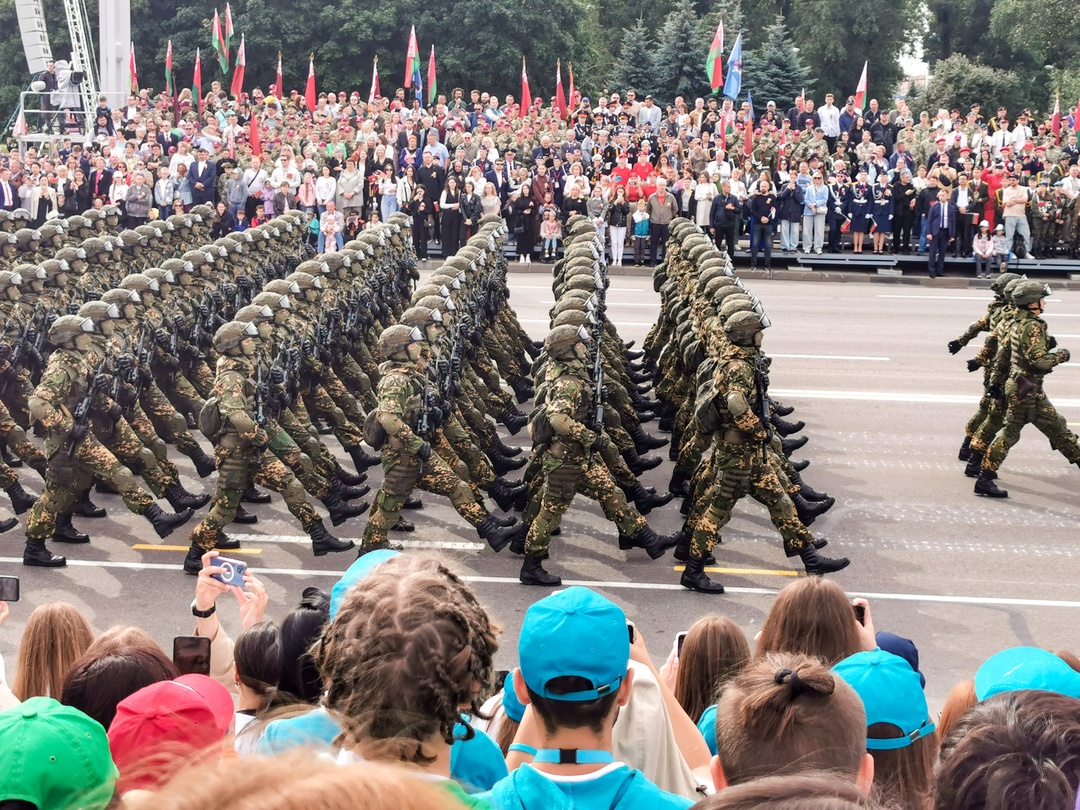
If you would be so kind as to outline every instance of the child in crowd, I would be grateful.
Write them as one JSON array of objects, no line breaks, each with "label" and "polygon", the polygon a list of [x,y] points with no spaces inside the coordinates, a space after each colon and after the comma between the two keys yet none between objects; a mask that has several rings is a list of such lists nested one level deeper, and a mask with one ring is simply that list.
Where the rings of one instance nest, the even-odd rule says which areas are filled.
[{"label": "child in crowd", "polygon": [[561,237],[561,228],[553,210],[547,209],[544,214],[544,218],[541,224],[541,236],[543,240],[543,259],[546,261],[554,261],[556,257],[558,242]]},{"label": "child in crowd", "polygon": [[633,225],[632,230],[634,245],[634,266],[641,266],[645,265],[645,259],[649,234],[650,217],[646,209],[646,199],[638,199],[637,207],[632,216]]},{"label": "child in crowd", "polygon": [[995,228],[993,238],[993,260],[990,265],[997,268],[999,272],[1004,272],[1007,265],[1010,252],[1010,247],[1006,241],[1004,225],[999,223]]},{"label": "child in crowd", "polygon": [[260,198],[263,208],[264,218],[268,220],[275,216],[274,203],[275,192],[270,179],[265,181],[264,186],[260,193]]},{"label": "child in crowd", "polygon": [[994,241],[989,229],[989,222],[984,220],[980,222],[979,229],[973,239],[972,248],[976,264],[976,278],[989,278],[992,267],[996,269]]}]

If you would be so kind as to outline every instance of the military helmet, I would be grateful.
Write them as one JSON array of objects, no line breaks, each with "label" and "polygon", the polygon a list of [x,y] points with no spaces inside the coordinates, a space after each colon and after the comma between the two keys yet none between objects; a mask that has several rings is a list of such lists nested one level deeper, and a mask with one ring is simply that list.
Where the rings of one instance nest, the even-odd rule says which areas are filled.
[{"label": "military helmet", "polygon": [[112,244],[107,240],[96,237],[93,237],[86,240],[81,245],[88,257],[96,258],[102,254],[110,254],[112,250]]},{"label": "military helmet", "polygon": [[42,236],[41,232],[27,228],[21,228],[15,231],[16,242],[20,248],[29,249],[33,243],[40,243]]},{"label": "military helmet", "polygon": [[118,235],[118,242],[124,247],[129,248],[146,244],[146,237],[133,230],[123,230]]},{"label": "military helmet", "polygon": [[410,326],[418,326],[422,328],[432,323],[442,323],[443,319],[440,310],[417,305],[414,305],[403,312],[399,319],[399,323]]},{"label": "military helmet", "polygon": [[443,298],[436,294],[422,296],[413,302],[414,306],[423,307],[442,313],[453,311],[453,302]]},{"label": "military helmet", "polygon": [[144,224],[138,226],[133,230],[148,242],[151,240],[161,240],[164,236],[167,229],[158,222],[153,224]]},{"label": "military helmet", "polygon": [[273,279],[265,284],[263,288],[263,292],[271,292],[281,296],[294,295],[299,295],[301,291],[300,287],[295,281],[284,279]]},{"label": "military helmet", "polygon": [[176,277],[172,271],[159,267],[145,269],[142,274],[157,282],[159,286],[168,285],[173,285],[177,283]]},{"label": "military helmet", "polygon": [[209,205],[203,204],[193,206],[190,210],[190,212],[196,223],[204,223],[213,218],[213,210]]},{"label": "military helmet", "polygon": [[177,278],[182,274],[192,274],[194,271],[194,264],[189,260],[174,258],[169,258],[161,262],[161,268],[170,272]]},{"label": "military helmet", "polygon": [[213,266],[215,262],[215,257],[214,252],[206,248],[187,250],[181,257],[183,261],[191,263],[193,267],[200,267],[204,265]]},{"label": "military helmet", "polygon": [[18,272],[11,270],[2,270],[0,273],[0,290],[9,286],[21,286],[24,282],[23,276]]},{"label": "military helmet", "polygon": [[120,309],[116,304],[108,303],[103,300],[89,301],[81,305],[77,312],[78,316],[92,319],[96,324],[106,320],[117,320],[123,317]]},{"label": "military helmet", "polygon": [[252,323],[233,320],[223,325],[213,335],[213,348],[220,354],[224,354],[236,348],[247,338],[257,338],[259,334],[258,328]]},{"label": "military helmet", "polygon": [[385,329],[381,334],[378,340],[378,347],[383,356],[390,357],[399,352],[403,351],[412,343],[422,342],[425,338],[419,327],[402,324],[395,324]]},{"label": "military helmet", "polygon": [[50,240],[55,237],[63,235],[65,228],[63,220],[58,220],[47,221],[42,224],[38,229],[44,239]]},{"label": "military helmet", "polygon": [[64,315],[56,319],[49,330],[48,335],[49,341],[58,347],[73,340],[80,334],[93,333],[95,329],[94,321],[90,318],[77,315]]},{"label": "military helmet", "polygon": [[142,273],[135,273],[127,276],[122,279],[118,285],[120,289],[135,291],[140,293],[151,292],[156,293],[160,291],[160,285],[157,281]]},{"label": "military helmet", "polygon": [[1004,286],[1003,290],[1006,300],[1013,301],[1012,297],[1018,286],[1028,280],[1026,275],[1013,279]]},{"label": "military helmet", "polygon": [[254,296],[251,302],[253,305],[266,306],[275,311],[280,310],[291,310],[292,306],[288,295],[265,290]]},{"label": "military helmet", "polygon": [[86,218],[81,215],[72,215],[65,220],[69,231],[82,230],[88,230],[92,229],[92,225]]},{"label": "military helmet", "polygon": [[328,262],[321,260],[310,260],[302,262],[298,265],[295,272],[308,274],[314,276],[326,275],[330,273],[331,268]]},{"label": "military helmet", "polygon": [[269,306],[252,303],[238,309],[234,316],[234,320],[244,322],[251,322],[259,320],[271,320],[274,316],[274,310]]},{"label": "military helmet", "polygon": [[553,329],[566,325],[571,325],[575,326],[584,325],[589,323],[589,313],[582,309],[568,309],[559,313],[552,322]]},{"label": "military helmet", "polygon": [[1037,302],[1051,295],[1051,290],[1048,284],[1044,282],[1032,280],[1026,280],[1017,284],[1012,293],[1012,299],[1017,306],[1024,307]]},{"label": "military helmet", "polygon": [[742,312],[754,312],[755,308],[753,303],[750,299],[742,297],[728,297],[720,307],[719,312],[721,323],[725,325],[735,314]]},{"label": "military helmet", "polygon": [[29,221],[31,218],[29,211],[21,207],[13,210],[11,213],[11,218],[16,221]]},{"label": "military helmet", "polygon": [[990,286],[992,291],[1000,295],[1008,284],[1013,281],[1023,277],[1019,274],[1010,272],[1006,272],[1000,274],[994,278]]},{"label": "military helmet", "polygon": [[25,263],[20,263],[12,267],[12,270],[20,275],[24,281],[29,281],[35,279],[43,281],[48,278],[48,273],[42,266]]},{"label": "military helmet", "polygon": [[120,306],[128,304],[142,304],[142,299],[137,291],[120,288],[114,288],[104,292],[100,300],[110,303],[114,303]]},{"label": "military helmet", "polygon": [[44,269],[50,278],[62,273],[69,273],[71,268],[67,261],[52,258],[41,262],[39,266]]},{"label": "military helmet", "polygon": [[733,314],[724,324],[724,330],[729,336],[735,334],[753,334],[767,328],[770,324],[766,316],[755,311],[746,311]]},{"label": "military helmet", "polygon": [[102,218],[111,226],[117,225],[122,215],[121,209],[117,205],[112,204],[104,206],[101,210],[100,218]]},{"label": "military helmet", "polygon": [[192,218],[186,214],[173,214],[166,219],[166,223],[172,226],[174,231],[191,230],[193,223]]},{"label": "military helmet", "polygon": [[85,249],[81,247],[64,246],[55,252],[54,257],[67,262],[74,266],[75,261],[85,262],[87,258],[87,253]]},{"label": "military helmet", "polygon": [[333,251],[323,254],[322,258],[323,262],[327,265],[330,271],[338,270],[342,268],[350,268],[352,264],[352,257],[344,252]]},{"label": "military helmet", "polygon": [[285,281],[295,283],[301,291],[310,289],[321,290],[325,288],[321,278],[306,272],[296,271],[285,277]]},{"label": "military helmet", "polygon": [[[243,254],[245,250],[244,243],[230,235],[219,238],[213,242],[213,246],[223,249],[225,252],[223,256],[229,253]],[[219,256],[221,254],[219,249]]]},{"label": "military helmet", "polygon": [[571,354],[577,343],[582,342],[588,343],[591,339],[589,332],[584,326],[562,325],[553,328],[545,338],[544,347],[550,356],[557,358],[562,358]]},{"label": "military helmet", "polygon": [[709,280],[704,289],[705,295],[710,299],[721,289],[728,287],[735,287],[734,282],[726,276],[721,275]]}]

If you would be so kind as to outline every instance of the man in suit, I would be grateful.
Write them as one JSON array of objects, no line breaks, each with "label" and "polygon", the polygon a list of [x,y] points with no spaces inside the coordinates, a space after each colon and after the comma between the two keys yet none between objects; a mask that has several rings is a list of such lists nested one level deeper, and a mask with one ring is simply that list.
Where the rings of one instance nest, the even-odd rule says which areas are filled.
[{"label": "man in suit", "polygon": [[0,170],[0,209],[11,211],[16,209],[19,204],[19,199],[17,190],[11,179],[11,170],[5,167]]},{"label": "man in suit", "polygon": [[501,159],[495,161],[493,169],[484,173],[484,178],[490,183],[495,185],[501,206],[505,206],[507,202],[509,193],[509,185],[505,173],[505,161]]},{"label": "man in suit", "polygon": [[938,201],[930,206],[927,221],[928,256],[929,274],[931,278],[938,277],[943,275],[945,256],[950,240],[956,236],[958,213],[957,208],[949,202],[949,193],[942,189],[938,194]]},{"label": "man in suit", "polygon": [[196,161],[191,164],[189,168],[192,187],[192,197],[194,205],[205,204],[213,206],[215,201],[217,167],[215,163],[209,160],[209,154],[206,147],[198,148]]}]

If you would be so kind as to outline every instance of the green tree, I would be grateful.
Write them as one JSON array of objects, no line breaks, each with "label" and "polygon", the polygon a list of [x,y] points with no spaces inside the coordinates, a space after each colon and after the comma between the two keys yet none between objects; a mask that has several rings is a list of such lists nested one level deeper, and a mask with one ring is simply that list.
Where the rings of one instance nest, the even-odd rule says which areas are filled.
[{"label": "green tree", "polygon": [[609,80],[609,88],[623,92],[630,89],[636,90],[640,97],[655,90],[652,63],[654,46],[643,20],[639,18],[631,27],[623,30],[618,57],[614,61]]},{"label": "green tree", "polygon": [[801,62],[790,39],[783,17],[777,14],[772,24],[765,28],[763,45],[747,52],[744,58],[744,75],[743,82],[744,92],[748,90],[755,99],[755,105],[760,111],[770,99],[776,101],[779,109],[786,110],[792,99],[804,89],[809,93],[812,88],[807,69]]},{"label": "green tree", "polygon": [[799,48],[799,57],[808,66],[819,93],[832,92],[838,97],[844,97],[855,90],[864,62],[868,61],[869,95],[891,99],[891,93],[904,75],[898,60],[907,42],[907,32],[918,20],[914,0],[899,0],[893,3],[882,3],[877,0],[801,0],[793,5],[789,24],[795,46]]},{"label": "green tree", "polygon": [[922,108],[934,113],[938,108],[967,110],[972,103],[980,103],[984,112],[992,115],[998,106],[1006,106],[1011,112],[1030,105],[1030,98],[1025,95],[1024,84],[1015,73],[988,67],[959,54],[955,54],[937,63],[932,77],[920,102]]},{"label": "green tree", "polygon": [[695,12],[691,0],[678,0],[668,15],[658,35],[653,65],[657,93],[666,103],[679,96],[689,99],[703,94],[709,90],[705,69],[705,62],[709,46],[709,40],[703,41],[697,30]]}]

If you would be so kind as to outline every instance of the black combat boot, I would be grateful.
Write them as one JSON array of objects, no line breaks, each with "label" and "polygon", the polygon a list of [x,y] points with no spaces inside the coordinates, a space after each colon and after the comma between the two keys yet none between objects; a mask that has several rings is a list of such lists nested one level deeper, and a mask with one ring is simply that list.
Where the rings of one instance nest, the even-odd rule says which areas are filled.
[{"label": "black combat boot", "polygon": [[371,467],[375,466],[381,463],[382,458],[380,454],[368,454],[359,444],[346,449],[354,465],[359,472]]},{"label": "black combat boot", "polygon": [[661,415],[658,423],[658,427],[660,430],[669,432],[673,430],[675,423],[675,415]]},{"label": "black combat boot", "polygon": [[810,461],[806,459],[795,462],[790,462],[792,467],[798,472],[802,472],[803,471],[810,466]]},{"label": "black combat boot", "polygon": [[627,360],[632,361],[640,359],[644,357],[645,353],[643,350],[631,350],[628,348],[625,353]]},{"label": "black combat boot", "polygon": [[511,458],[502,454],[498,448],[497,443],[493,442],[486,448],[486,453],[494,471],[498,475],[504,475],[509,472],[517,470],[525,466],[529,462],[526,457]]},{"label": "black combat boot", "polygon": [[773,408],[773,412],[780,417],[784,417],[788,416],[794,412],[795,408],[790,406],[786,406],[772,399]]},{"label": "black combat boot", "polygon": [[20,482],[16,481],[4,491],[9,495],[13,510],[17,516],[29,510],[36,502],[38,497],[31,494],[25,491]]},{"label": "black combat boot", "polygon": [[242,504],[238,504],[234,517],[232,522],[237,524],[246,525],[253,525],[259,523],[259,517],[256,515],[248,511]]},{"label": "black combat boot", "polygon": [[151,524],[160,538],[165,539],[178,527],[186,523],[193,516],[193,510],[189,508],[175,514],[166,513],[155,503],[147,507],[143,515]]},{"label": "black combat boot", "polygon": [[120,495],[119,490],[109,481],[101,479],[98,479],[95,485],[95,492],[102,494],[107,494]]},{"label": "black combat boot", "polygon": [[647,471],[660,465],[663,461],[659,456],[647,457],[642,458],[637,452],[635,448],[631,447],[622,452],[622,457],[632,472],[636,475],[640,475]]},{"label": "black combat boot", "polygon": [[214,550],[227,551],[239,549],[241,547],[241,543],[238,539],[227,536],[224,532],[219,530],[215,541]]},{"label": "black combat boot", "polygon": [[55,517],[55,527],[52,537],[52,541],[73,544],[85,544],[90,542],[90,538],[88,534],[81,532],[74,527],[72,523],[72,513],[67,512],[65,513],[57,513]]},{"label": "black combat boot", "polygon": [[370,486],[365,484],[361,486],[349,486],[342,484],[338,478],[332,478],[330,481],[331,492],[335,493],[344,501],[348,501],[357,499],[366,495],[370,492]]},{"label": "black combat boot", "polygon": [[680,584],[684,587],[698,592],[712,594],[724,594],[724,585],[713,581],[704,572],[704,568],[707,563],[704,558],[688,557],[685,567],[680,579]]},{"label": "black combat boot", "polygon": [[215,471],[216,467],[216,462],[214,458],[206,454],[200,447],[189,456],[192,461],[200,478],[205,478]]},{"label": "black combat boot", "polygon": [[382,550],[389,550],[399,552],[404,548],[400,545],[391,543],[388,541],[383,541],[366,548],[360,547],[358,551],[357,558],[358,559],[371,552]]},{"label": "black combat boot", "polygon": [[551,574],[542,567],[542,556],[526,556],[523,561],[522,567],[518,578],[523,584],[539,586],[556,587],[562,584],[561,578]]},{"label": "black combat boot", "polygon": [[500,437],[496,435],[494,444],[501,454],[509,458],[514,458],[518,456],[523,452],[523,448],[519,446],[511,446],[504,443]]},{"label": "black combat boot", "polygon": [[477,528],[477,532],[480,537],[488,542],[489,546],[496,552],[500,551],[517,537],[524,537],[527,530],[524,524],[516,521],[512,526],[506,527],[500,526],[492,515],[488,515]]},{"label": "black combat boot", "polygon": [[[678,538],[673,555],[675,559],[681,562],[686,562],[692,558],[691,544],[692,536],[685,525],[680,530],[678,534]],[[702,560],[705,565],[712,565],[716,564],[716,560],[713,554],[709,553]]]},{"label": "black combat boot", "polygon": [[242,494],[241,501],[254,504],[266,504],[271,502],[271,495],[267,492],[260,491],[253,486],[245,490]]},{"label": "black combat boot", "polygon": [[512,389],[515,393],[518,403],[524,403],[536,396],[533,388],[525,377],[515,377],[508,381]]},{"label": "black combat boot", "polygon": [[342,552],[355,548],[354,543],[350,540],[341,540],[330,534],[325,528],[323,522],[320,520],[311,526],[308,532],[311,539],[314,556],[318,557],[333,552]]},{"label": "black combat boot", "polygon": [[348,504],[338,495],[332,491],[321,501],[327,509],[333,526],[339,526],[347,520],[360,515],[369,509],[370,503],[365,501],[359,504]]},{"label": "black combat boot", "polygon": [[797,484],[800,489],[799,494],[804,497],[807,501],[814,502],[821,502],[826,501],[835,502],[835,499],[828,495],[817,491],[801,480],[799,476],[792,479],[792,483]]},{"label": "black combat boot", "polygon": [[668,444],[669,439],[654,436],[646,433],[639,423],[627,431],[635,444],[635,448],[639,454],[646,453],[650,450],[659,448]]},{"label": "black combat boot", "polygon": [[984,456],[984,452],[977,450],[969,450],[969,455],[967,463],[964,470],[965,476],[972,478],[978,478],[982,469],[982,463]]},{"label": "black combat boot", "polygon": [[794,439],[782,439],[782,449],[785,455],[790,455],[791,453],[807,444],[808,439],[805,435]]},{"label": "black combat boot", "polygon": [[179,481],[175,481],[166,487],[165,496],[174,511],[179,511],[186,508],[198,509],[204,506],[210,501],[210,494],[196,495],[185,490]]},{"label": "black combat boot", "polygon": [[72,509],[72,514],[86,518],[105,518],[108,512],[103,508],[98,506],[91,501],[89,495],[89,490],[85,490],[78,498]]},{"label": "black combat boot", "polygon": [[368,477],[367,473],[362,472],[356,473],[350,473],[342,467],[338,466],[333,475],[335,480],[339,481],[346,486],[359,486],[363,484],[367,481]]},{"label": "black combat boot", "polygon": [[519,433],[523,427],[525,427],[528,421],[527,417],[519,411],[511,404],[498,416],[497,421],[503,424],[513,436]]},{"label": "black combat boot", "polygon": [[677,545],[680,536],[679,532],[669,535],[659,535],[647,524],[637,535],[631,536],[619,533],[619,547],[623,550],[628,550],[634,548],[643,548],[651,559],[657,559],[663,556],[667,550]]},{"label": "black combat boot", "polygon": [[689,478],[676,467],[669,483],[668,490],[672,495],[684,498],[690,498],[692,495]]},{"label": "black combat boot", "polygon": [[66,557],[55,555],[46,548],[45,541],[27,539],[23,555],[23,566],[52,568],[66,566]]},{"label": "black combat boot", "polygon": [[992,471],[983,469],[980,473],[975,483],[974,488],[975,494],[992,498],[1008,498],[1008,491],[1000,487],[995,482],[996,474]]},{"label": "black combat boot", "polygon": [[825,501],[811,502],[806,499],[801,493],[797,493],[792,500],[796,510],[799,520],[806,526],[810,526],[816,519],[820,515],[825,513],[832,506],[835,501],[831,498]]},{"label": "black combat boot", "polygon": [[415,524],[399,515],[398,519],[393,526],[390,527],[389,531],[407,532],[411,532],[415,531]]},{"label": "black combat boot", "polygon": [[970,445],[973,438],[969,436],[965,436],[958,454],[958,459],[965,462],[969,460],[970,456]]},{"label": "black combat boot", "polygon": [[851,563],[847,557],[837,558],[830,558],[819,555],[816,544],[812,544],[798,551],[789,552],[787,556],[799,556],[803,562],[805,570],[808,575],[822,575],[839,571],[847,567]]},{"label": "black combat boot", "polygon": [[15,455],[6,444],[0,444],[0,459],[8,466],[14,469],[21,468],[23,464],[22,460]]},{"label": "black combat boot", "polygon": [[194,543],[192,543],[184,560],[183,567],[185,573],[191,575],[197,575],[202,569],[202,557],[206,552],[200,547]]},{"label": "black combat boot", "polygon": [[511,511],[518,496],[528,488],[523,482],[510,482],[496,476],[489,488],[488,493],[502,511],[507,512]]},{"label": "black combat boot", "polygon": [[418,510],[423,509],[423,503],[419,496],[413,495],[409,495],[406,499],[402,506],[402,509],[411,510]]},{"label": "black combat boot", "polygon": [[782,437],[789,436],[798,432],[805,428],[805,422],[801,420],[794,422],[789,422],[781,418],[775,416],[771,421],[773,426]]},{"label": "black combat boot", "polygon": [[642,485],[640,481],[635,481],[634,485],[626,494],[633,502],[638,511],[643,515],[647,514],[655,508],[663,506],[670,502],[673,498],[672,493],[661,494],[653,492],[651,493]]},{"label": "black combat boot", "polygon": [[0,522],[0,533],[5,533],[16,527],[19,523],[18,519],[14,517],[1,521]]}]

